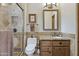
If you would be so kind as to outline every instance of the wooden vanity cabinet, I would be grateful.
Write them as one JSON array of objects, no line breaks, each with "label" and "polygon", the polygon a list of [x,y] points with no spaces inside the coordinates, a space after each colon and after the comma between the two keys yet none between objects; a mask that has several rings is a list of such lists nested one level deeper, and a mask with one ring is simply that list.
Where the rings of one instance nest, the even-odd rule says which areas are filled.
[{"label": "wooden vanity cabinet", "polygon": [[52,55],[55,56],[70,56],[70,41],[68,40],[53,40],[52,43]]},{"label": "wooden vanity cabinet", "polygon": [[70,54],[70,40],[40,40],[40,55],[43,56],[69,56]]},{"label": "wooden vanity cabinet", "polygon": [[52,41],[50,40],[40,40],[40,55],[43,56],[52,56]]},{"label": "wooden vanity cabinet", "polygon": [[78,57],[79,55],[79,39],[78,41]]}]

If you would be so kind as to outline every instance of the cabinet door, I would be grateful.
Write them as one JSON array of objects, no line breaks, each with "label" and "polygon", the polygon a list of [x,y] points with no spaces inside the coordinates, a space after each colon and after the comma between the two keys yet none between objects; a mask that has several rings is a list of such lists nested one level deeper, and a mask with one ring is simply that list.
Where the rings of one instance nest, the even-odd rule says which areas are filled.
[{"label": "cabinet door", "polygon": [[52,47],[41,47],[40,50],[40,55],[43,56],[52,56]]},{"label": "cabinet door", "polygon": [[52,41],[50,40],[40,40],[40,55],[43,56],[52,56]]},{"label": "cabinet door", "polygon": [[48,47],[52,46],[52,41],[50,40],[40,40],[40,47]]},{"label": "cabinet door", "polygon": [[52,49],[53,51],[52,52],[53,56],[69,56],[70,54],[70,48],[68,47],[53,47]]}]

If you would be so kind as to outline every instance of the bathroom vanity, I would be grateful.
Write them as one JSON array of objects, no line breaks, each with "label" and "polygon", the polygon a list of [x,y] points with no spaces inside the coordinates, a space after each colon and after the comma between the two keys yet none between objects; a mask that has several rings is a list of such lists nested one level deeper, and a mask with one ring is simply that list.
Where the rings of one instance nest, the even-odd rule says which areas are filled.
[{"label": "bathroom vanity", "polygon": [[[41,56],[74,56],[75,52],[75,48],[74,50],[75,45],[74,42],[75,38],[74,34],[68,34],[60,32],[40,32],[42,33],[37,32],[33,34],[37,36],[35,37],[37,37],[39,42],[38,45],[39,52],[38,55]],[[27,33],[27,37],[28,37],[32,34],[34,33]]]},{"label": "bathroom vanity", "polygon": [[43,56],[70,56],[70,40],[51,40],[47,39],[49,40],[45,39],[47,40],[40,40],[40,55]]}]

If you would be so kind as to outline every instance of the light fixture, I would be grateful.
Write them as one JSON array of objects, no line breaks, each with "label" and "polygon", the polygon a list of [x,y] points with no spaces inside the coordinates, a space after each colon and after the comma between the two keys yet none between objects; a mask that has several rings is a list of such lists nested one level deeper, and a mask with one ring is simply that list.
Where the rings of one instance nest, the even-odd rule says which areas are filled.
[{"label": "light fixture", "polygon": [[53,8],[53,6],[57,7],[57,3],[43,3],[43,7],[44,6],[43,8],[50,8],[49,9]]}]

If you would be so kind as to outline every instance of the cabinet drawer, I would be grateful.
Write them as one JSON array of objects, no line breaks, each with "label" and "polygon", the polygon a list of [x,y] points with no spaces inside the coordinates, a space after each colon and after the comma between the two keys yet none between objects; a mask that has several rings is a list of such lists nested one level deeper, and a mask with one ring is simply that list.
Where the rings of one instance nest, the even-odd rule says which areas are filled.
[{"label": "cabinet drawer", "polygon": [[44,52],[48,51],[52,51],[52,47],[42,47],[41,46],[40,51],[44,51]]},{"label": "cabinet drawer", "polygon": [[50,40],[40,40],[40,46],[46,47],[51,46],[52,46],[52,41]]},{"label": "cabinet drawer", "polygon": [[51,48],[54,50],[52,52],[53,56],[70,56],[70,48],[68,47],[55,47]]},{"label": "cabinet drawer", "polygon": [[52,42],[52,46],[70,46],[70,40],[53,40]]},{"label": "cabinet drawer", "polygon": [[41,52],[40,55],[43,56],[52,56],[52,52],[47,52],[49,51],[45,52]]}]

